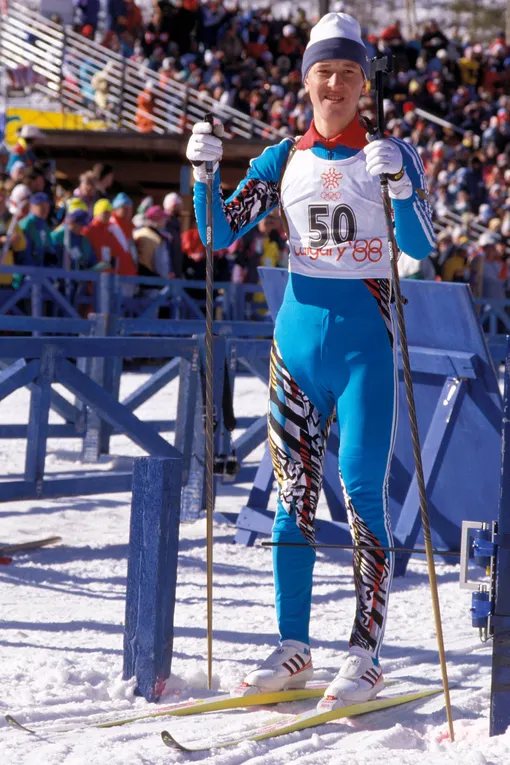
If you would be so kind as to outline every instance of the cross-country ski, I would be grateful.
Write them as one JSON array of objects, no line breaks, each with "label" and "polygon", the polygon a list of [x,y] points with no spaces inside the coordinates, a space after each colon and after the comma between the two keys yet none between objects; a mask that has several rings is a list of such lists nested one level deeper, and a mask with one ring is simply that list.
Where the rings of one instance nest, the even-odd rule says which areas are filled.
[{"label": "cross-country ski", "polygon": [[225,748],[237,745],[246,741],[259,741],[318,726],[336,720],[353,717],[413,702],[439,693],[441,689],[427,689],[429,690],[387,697],[383,697],[327,711],[320,711],[314,710],[291,716],[287,719],[272,723],[255,730],[242,737],[220,742],[211,742],[208,746],[198,747],[184,745],[179,742],[167,731],[162,731],[161,736],[163,742],[167,747],[181,751],[188,752],[206,751],[212,749]]}]

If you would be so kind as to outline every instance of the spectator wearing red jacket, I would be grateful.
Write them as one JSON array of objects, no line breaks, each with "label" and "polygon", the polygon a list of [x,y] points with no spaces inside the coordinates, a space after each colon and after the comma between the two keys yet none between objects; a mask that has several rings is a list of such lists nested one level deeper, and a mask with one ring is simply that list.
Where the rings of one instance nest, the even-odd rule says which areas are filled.
[{"label": "spectator wearing red jacket", "polygon": [[116,271],[123,258],[123,250],[119,242],[110,229],[110,221],[112,210],[112,204],[106,199],[100,199],[95,204],[93,210],[93,218],[90,224],[83,232],[92,245],[98,261],[107,264],[111,271]]},{"label": "spectator wearing red jacket", "polygon": [[139,132],[144,133],[151,133],[154,129],[154,122],[153,118],[155,106],[153,92],[153,86],[152,82],[148,81],[145,86],[144,90],[139,93],[137,97],[137,107],[135,117],[135,121]]},{"label": "spectator wearing red jacket", "polygon": [[[133,212],[133,202],[124,192],[120,192],[113,200],[112,205],[112,212],[109,226],[110,230],[117,240],[122,250],[116,265],[116,272],[122,276],[136,276],[138,272],[137,263],[137,254],[133,234],[135,228],[132,222]],[[127,282],[122,285],[122,294],[126,297],[132,297],[136,289],[136,284]]]}]

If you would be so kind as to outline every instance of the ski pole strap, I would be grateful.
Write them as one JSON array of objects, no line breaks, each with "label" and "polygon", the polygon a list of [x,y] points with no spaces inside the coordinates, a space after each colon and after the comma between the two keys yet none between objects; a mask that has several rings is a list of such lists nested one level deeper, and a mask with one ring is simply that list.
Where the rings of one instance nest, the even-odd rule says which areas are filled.
[{"label": "ski pole strap", "polygon": [[223,423],[227,431],[230,433],[236,428],[237,422],[234,412],[233,405],[233,397],[227,362],[225,358],[224,363],[224,377],[222,401],[222,407]]},{"label": "ski pole strap", "polygon": [[397,173],[393,174],[388,174],[387,172],[386,176],[389,181],[399,181],[404,175],[405,170],[403,164],[402,167]]},{"label": "ski pole strap", "polygon": [[[228,367],[226,359],[224,361],[224,372],[222,398],[222,418],[224,426],[229,433],[233,432],[237,425],[237,421],[234,413],[232,388],[230,382]],[[205,412],[206,399],[205,386],[205,368],[201,362],[200,367],[201,388],[203,411]],[[215,407],[213,416],[214,418],[214,431],[217,427],[219,421]]]}]

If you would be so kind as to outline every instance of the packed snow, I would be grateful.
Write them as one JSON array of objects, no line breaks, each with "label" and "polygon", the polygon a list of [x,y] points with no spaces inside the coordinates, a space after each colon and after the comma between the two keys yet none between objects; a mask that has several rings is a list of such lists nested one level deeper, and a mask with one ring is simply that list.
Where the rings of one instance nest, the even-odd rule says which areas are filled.
[{"label": "packed snow", "polygon": [[[11,543],[58,534],[64,539],[59,546],[16,556],[12,565],[0,566],[2,627],[0,635],[1,709],[40,729],[37,738],[0,723],[1,762],[18,765],[152,765],[197,761],[219,765],[282,765],[293,761],[302,765],[371,765],[377,760],[406,765],[507,765],[510,761],[510,734],[489,738],[491,644],[482,644],[469,619],[470,595],[458,587],[458,567],[438,562],[437,567],[455,723],[456,743],[449,742],[442,696],[265,741],[195,755],[172,752],[164,747],[158,733],[166,727],[184,744],[212,743],[313,706],[314,700],[184,718],[160,718],[111,729],[91,729],[61,734],[52,733],[52,728],[77,726],[113,713],[128,716],[131,712],[155,708],[134,694],[134,681],[122,681],[123,622],[130,500],[128,493],[101,496],[1,504],[0,544]],[[233,544],[234,527],[219,521],[215,524],[214,577],[214,692],[207,691],[206,669],[205,521],[182,524],[172,673],[162,703],[169,703],[230,690],[249,668],[271,651],[276,642],[270,552],[259,546],[249,548]],[[382,663],[386,675],[400,681],[403,689],[429,688],[441,683],[425,561],[414,559],[405,578],[395,580]],[[351,564],[347,554],[318,554],[312,616],[313,652],[317,680],[334,676],[347,647],[354,606]],[[264,384],[248,376],[236,380],[235,408],[237,416],[262,414],[267,404]],[[61,474],[94,467],[80,464],[78,440],[50,440],[47,473]],[[137,412],[150,420],[176,416],[177,382],[170,384]],[[12,477],[23,472],[24,441],[0,441],[0,471]],[[112,439],[112,456],[103,458],[99,469],[124,469],[141,451],[121,436]],[[0,404],[0,422],[27,422],[29,391],[19,390]],[[250,484],[222,487],[216,510],[235,512],[246,502]],[[134,373],[122,376],[122,397],[137,388],[148,376]],[[260,451],[250,457],[255,465]]]}]

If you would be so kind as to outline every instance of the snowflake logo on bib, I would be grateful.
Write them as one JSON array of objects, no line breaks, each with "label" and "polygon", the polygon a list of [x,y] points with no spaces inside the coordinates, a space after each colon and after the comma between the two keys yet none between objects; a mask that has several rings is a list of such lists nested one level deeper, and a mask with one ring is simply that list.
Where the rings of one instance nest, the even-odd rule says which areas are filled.
[{"label": "snowflake logo on bib", "polygon": [[330,201],[338,201],[341,197],[341,192],[333,190],[339,188],[339,182],[343,176],[333,168],[331,168],[320,176],[323,182],[323,190],[321,194],[321,198]]}]

